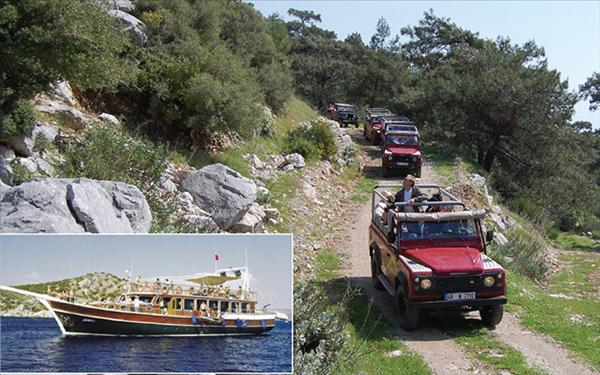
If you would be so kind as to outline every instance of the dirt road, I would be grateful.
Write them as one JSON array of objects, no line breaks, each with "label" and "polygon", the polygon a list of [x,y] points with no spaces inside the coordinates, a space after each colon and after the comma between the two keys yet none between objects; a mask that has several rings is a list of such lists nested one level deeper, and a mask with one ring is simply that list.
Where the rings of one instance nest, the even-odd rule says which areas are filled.
[{"label": "dirt road", "polygon": [[[344,249],[349,265],[345,273],[374,303],[386,319],[393,325],[396,338],[401,340],[422,357],[436,374],[489,374],[496,373],[466,353],[454,340],[444,333],[453,323],[445,319],[445,315],[431,315],[427,322],[422,323],[418,330],[410,332],[404,331],[398,326],[394,317],[391,298],[384,291],[377,291],[372,287],[370,279],[370,260],[368,254],[368,228],[371,216],[370,209],[370,202],[361,205],[348,220],[354,227],[339,240],[347,243],[338,245]],[[514,347],[523,353],[531,365],[541,368],[551,374],[591,374],[595,373],[571,357],[570,353],[549,337],[531,332],[524,328],[516,316],[505,313],[505,318],[493,333],[496,338]],[[367,159],[365,171],[368,176],[376,179],[380,182],[397,182],[399,178],[386,179],[380,178],[380,152],[378,147],[370,145],[363,139],[361,129],[348,129],[348,133],[365,152]],[[422,172],[422,182],[439,182],[439,177],[434,174],[430,166],[426,165]],[[464,320],[479,320],[478,313],[469,313]]]}]

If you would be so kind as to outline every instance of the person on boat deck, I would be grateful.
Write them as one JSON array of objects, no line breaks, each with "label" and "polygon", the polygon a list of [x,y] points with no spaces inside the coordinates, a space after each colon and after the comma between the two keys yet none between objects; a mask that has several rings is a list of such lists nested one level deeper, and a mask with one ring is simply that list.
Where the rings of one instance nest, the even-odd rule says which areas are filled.
[{"label": "person on boat deck", "polygon": [[140,310],[141,300],[140,302],[139,296],[136,295],[134,300],[133,302],[134,310],[137,312],[141,311]]},{"label": "person on boat deck", "polygon": [[74,302],[75,300],[74,293],[73,289],[70,289],[68,296],[68,301],[70,302]]},{"label": "person on boat deck", "polygon": [[192,285],[189,289],[189,294],[194,294],[195,291],[193,286]]},{"label": "person on boat deck", "polygon": [[161,284],[159,279],[158,277],[154,283],[154,287],[155,293],[160,293],[161,291]]},{"label": "person on boat deck", "polygon": [[160,306],[161,314],[166,314],[167,306],[166,307],[166,302],[164,298],[161,298],[160,302]]},{"label": "person on boat deck", "polygon": [[201,316],[204,316],[206,313],[206,305],[203,301],[200,305],[200,308]]}]

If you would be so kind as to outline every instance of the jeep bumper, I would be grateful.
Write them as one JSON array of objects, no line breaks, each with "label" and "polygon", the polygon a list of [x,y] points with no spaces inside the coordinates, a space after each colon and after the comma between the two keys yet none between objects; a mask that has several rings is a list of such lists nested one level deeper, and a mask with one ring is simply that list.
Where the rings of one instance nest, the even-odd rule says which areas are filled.
[{"label": "jeep bumper", "polygon": [[419,309],[448,309],[464,307],[470,307],[474,308],[488,306],[498,305],[507,303],[507,297],[503,296],[497,296],[499,297],[481,298],[470,300],[446,301],[444,300],[428,301],[410,302],[410,306]]}]

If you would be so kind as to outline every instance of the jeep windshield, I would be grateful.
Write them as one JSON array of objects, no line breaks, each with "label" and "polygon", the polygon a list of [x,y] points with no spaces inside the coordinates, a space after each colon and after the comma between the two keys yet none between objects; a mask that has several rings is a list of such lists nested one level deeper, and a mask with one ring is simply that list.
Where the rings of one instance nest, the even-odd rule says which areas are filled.
[{"label": "jeep windshield", "polygon": [[386,138],[386,144],[391,145],[416,145],[418,144],[418,140],[417,136],[411,136],[395,135],[391,134],[393,135],[387,135]]},{"label": "jeep windshield", "polygon": [[354,107],[352,106],[337,106],[337,112],[347,112],[354,113]]},{"label": "jeep windshield", "polygon": [[416,132],[417,130],[416,126],[410,125],[402,125],[390,124],[386,124],[385,128],[387,132],[405,131],[409,131]]},{"label": "jeep windshield", "polygon": [[420,240],[459,239],[476,238],[478,234],[474,220],[457,220],[455,221],[444,221],[436,222],[432,221],[416,222],[403,222],[399,224],[398,231],[400,234],[402,240]]}]

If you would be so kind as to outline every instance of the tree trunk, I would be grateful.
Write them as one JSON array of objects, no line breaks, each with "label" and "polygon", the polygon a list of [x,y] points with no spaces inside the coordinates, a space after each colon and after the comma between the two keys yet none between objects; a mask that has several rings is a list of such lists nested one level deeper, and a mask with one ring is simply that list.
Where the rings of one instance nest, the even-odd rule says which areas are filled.
[{"label": "tree trunk", "polygon": [[486,171],[491,171],[492,166],[498,151],[498,148],[499,140],[495,138],[492,144],[488,150],[483,161],[483,164],[481,164]]}]

